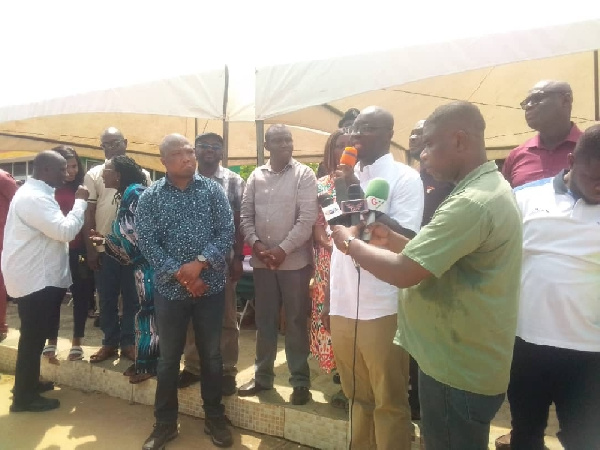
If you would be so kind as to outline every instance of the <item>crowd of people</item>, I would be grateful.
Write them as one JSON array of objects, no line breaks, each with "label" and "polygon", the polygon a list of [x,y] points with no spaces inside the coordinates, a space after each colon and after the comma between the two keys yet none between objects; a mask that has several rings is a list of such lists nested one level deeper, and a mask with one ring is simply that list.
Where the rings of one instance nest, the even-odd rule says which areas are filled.
[{"label": "crowd of people", "polygon": [[[12,412],[52,410],[60,403],[39,394],[53,386],[40,381],[40,355],[55,359],[60,307],[68,287],[72,292],[74,331],[68,360],[81,360],[85,321],[98,291],[103,346],[89,358],[92,364],[120,356],[134,362],[125,372],[132,384],[157,376],[154,428],[142,448],[159,449],[178,435],[178,390],[199,381],[205,416],[204,429],[217,447],[229,447],[233,441],[221,398],[228,395],[255,396],[273,387],[281,306],[285,322],[285,351],[294,406],[311,401],[310,354],[341,388],[331,405],[349,410],[351,449],[411,449],[412,420],[420,420],[426,449],[487,450],[491,422],[508,394],[513,430],[495,443],[499,449],[542,450],[550,404],[555,403],[560,427],[558,437],[566,449],[600,449],[600,302],[600,239],[600,124],[581,132],[571,120],[573,93],[566,82],[546,81],[535,84],[521,104],[528,125],[539,133],[511,152],[501,169],[486,157],[484,117],[475,105],[462,101],[443,105],[415,125],[409,138],[410,165],[396,162],[390,152],[395,119],[379,106],[348,110],[327,141],[317,177],[311,168],[293,159],[293,138],[289,127],[273,124],[264,135],[270,161],[256,168],[246,181],[221,165],[224,139],[214,132],[198,135],[193,145],[181,134],[166,135],[159,148],[167,176],[151,183],[148,173],[126,154],[127,139],[113,126],[100,135],[106,161],[85,174],[74,149],[62,146],[36,155],[33,174],[20,189],[8,174],[0,171],[0,223],[4,229],[1,265],[5,283],[0,283],[0,339],[5,336],[6,293],[16,300],[21,321]],[[256,348],[254,377],[237,388],[238,337],[236,284],[242,275],[243,244],[250,246],[255,295]],[[342,225],[329,219],[316,200],[326,196],[342,204],[346,186],[359,186],[363,195],[377,179],[390,188],[374,222],[355,221]],[[347,147],[356,149],[356,164],[344,160]]]}]

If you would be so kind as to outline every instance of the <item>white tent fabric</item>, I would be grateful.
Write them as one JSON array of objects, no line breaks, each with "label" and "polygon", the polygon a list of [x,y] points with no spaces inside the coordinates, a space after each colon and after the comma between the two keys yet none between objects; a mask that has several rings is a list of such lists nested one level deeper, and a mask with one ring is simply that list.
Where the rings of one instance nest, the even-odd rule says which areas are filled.
[{"label": "white tent fabric", "polygon": [[[431,1],[427,5],[373,0],[367,3],[356,0],[309,0],[292,5],[273,0],[250,2],[223,1],[208,5],[177,0],[159,4],[140,0],[99,2],[24,0],[2,4],[3,25],[0,29],[3,69],[0,73],[0,157],[45,148],[56,141],[72,143],[99,157],[98,133],[109,124],[124,128],[136,158],[149,157],[157,167],[156,144],[166,132],[179,132],[191,138],[197,130],[223,131],[223,119],[230,124],[230,157],[239,163],[256,160],[254,119],[303,127],[293,130],[299,157],[318,161],[327,133],[336,128],[339,112],[349,107],[379,104],[393,110],[397,122],[396,137],[403,144],[413,121],[424,116],[444,98],[464,98],[509,109],[508,128],[514,128],[516,100],[527,88],[518,72],[496,77],[498,65],[588,51],[600,46],[599,13],[582,0],[572,0],[566,8],[553,8],[545,1],[504,0],[501,4],[487,4],[484,11],[479,0]],[[578,60],[576,73],[589,73],[594,69],[589,55]],[[588,98],[591,76],[584,79],[586,95],[576,89],[575,99]],[[449,82],[439,76],[450,77],[475,69]],[[592,118],[587,110],[579,114],[584,122]],[[501,90],[513,91],[507,102]],[[493,135],[506,135],[506,129],[498,129]],[[230,69],[227,89],[225,63]],[[506,139],[494,145],[509,145]]]},{"label": "white tent fabric", "polygon": [[[519,144],[531,134],[525,123],[519,103],[533,84],[542,79],[559,79],[572,82],[575,97],[574,120],[584,128],[596,120],[598,96],[594,86],[598,70],[593,51],[600,46],[600,10],[586,11],[587,20],[581,20],[583,10],[572,4],[559,11],[539,10],[527,26],[520,29],[509,20],[501,23],[511,31],[491,33],[480,25],[476,35],[451,40],[452,30],[448,28],[447,39],[435,42],[419,43],[419,38],[427,33],[428,27],[416,36],[400,28],[395,41],[397,48],[388,50],[262,67],[256,70],[256,114],[258,119],[330,130],[336,126],[341,112],[351,107],[363,107],[376,104],[388,109],[396,116],[395,141],[406,147],[410,130],[416,121],[427,117],[438,105],[454,100],[468,100],[479,105],[488,124],[487,148],[505,150],[489,153],[492,158],[506,157],[506,150]],[[498,25],[495,17],[491,14],[480,19],[489,22],[491,30]],[[457,25],[449,20],[448,26]]]}]

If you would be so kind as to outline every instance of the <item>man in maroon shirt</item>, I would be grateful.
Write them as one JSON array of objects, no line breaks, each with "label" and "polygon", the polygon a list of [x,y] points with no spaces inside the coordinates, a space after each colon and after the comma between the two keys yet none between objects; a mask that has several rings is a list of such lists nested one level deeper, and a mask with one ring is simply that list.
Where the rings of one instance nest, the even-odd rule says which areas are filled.
[{"label": "man in maroon shirt", "polygon": [[534,181],[554,176],[563,169],[568,168],[567,155],[573,152],[576,143],[582,133],[579,129],[571,120],[571,112],[573,100],[572,90],[568,83],[557,81],[539,81],[529,92],[527,97],[521,102],[521,106],[525,111],[525,118],[529,127],[537,131],[537,135],[516,148],[510,153],[503,166],[503,174],[513,188]]},{"label": "man in maroon shirt", "polygon": [[[18,186],[16,182],[10,174],[0,169],[0,255],[3,247],[4,230],[9,207],[12,198],[17,190]],[[0,342],[2,342],[6,337],[8,329],[6,322],[7,298],[7,294],[6,289],[1,271],[0,272]]]}]

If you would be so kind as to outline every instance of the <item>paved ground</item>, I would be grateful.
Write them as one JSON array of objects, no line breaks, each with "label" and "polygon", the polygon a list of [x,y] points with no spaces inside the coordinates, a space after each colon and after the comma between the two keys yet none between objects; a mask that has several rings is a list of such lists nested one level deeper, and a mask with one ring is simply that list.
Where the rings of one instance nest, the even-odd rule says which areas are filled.
[{"label": "paved ground", "polygon": [[[115,450],[139,448],[152,429],[152,408],[144,405],[129,405],[126,401],[99,394],[87,394],[64,387],[60,392],[51,395],[61,399],[63,406],[60,411],[48,414],[8,416],[9,391],[13,384],[12,377],[6,376],[0,382],[0,450],[17,449],[46,449],[95,448],[102,449],[111,447]],[[310,359],[313,402],[301,407],[286,405],[293,409],[310,410],[316,414],[336,419],[346,419],[344,411],[330,407],[328,400],[340,387],[331,383],[331,376],[320,371],[315,361]],[[251,401],[279,404],[286,403],[291,391],[287,379],[289,375],[285,359],[284,338],[280,336],[275,367],[275,389],[258,397],[250,398]],[[181,426],[182,435],[168,448],[211,448],[210,442],[203,433],[202,420],[182,415]],[[236,448],[284,449],[305,448],[285,441],[252,433],[244,430],[236,430]],[[251,328],[242,330],[240,337],[240,349],[238,385],[252,378],[255,341],[255,331]],[[59,342],[59,359],[66,359],[70,343],[68,339],[72,332],[71,308],[65,303],[62,308]],[[494,439],[510,431],[510,413],[506,401],[492,423],[490,434],[490,449],[494,449]],[[101,331],[92,325],[93,320],[88,320],[86,327],[86,338],[84,343],[85,359],[97,349],[101,341]],[[9,336],[4,344],[17,347],[19,321],[15,305],[11,303],[8,309]],[[551,450],[563,450],[556,436],[558,425],[555,414],[552,409],[546,434],[546,445]],[[27,439],[22,446],[6,445],[2,438],[7,435]],[[119,370],[124,371],[130,362],[119,362]],[[55,444],[54,435],[64,440],[62,445]],[[119,432],[124,428],[122,423],[126,423],[127,434]],[[117,362],[104,362],[108,366]],[[29,430],[22,436],[27,426]],[[128,442],[126,446],[119,443]]]},{"label": "paved ground", "polygon": [[[86,393],[63,387],[44,395],[61,400],[61,408],[47,413],[27,413],[9,414],[11,392],[15,377],[11,375],[2,375],[0,382],[0,450],[71,450],[113,449],[118,450],[139,449],[151,431],[153,422],[152,407],[143,405],[130,405],[127,401],[96,393]],[[206,449],[215,448],[203,431],[203,420],[181,415],[179,419],[180,423],[180,436],[167,446],[168,450],[183,449]],[[308,448],[285,440],[234,428],[234,449],[287,450]]]}]

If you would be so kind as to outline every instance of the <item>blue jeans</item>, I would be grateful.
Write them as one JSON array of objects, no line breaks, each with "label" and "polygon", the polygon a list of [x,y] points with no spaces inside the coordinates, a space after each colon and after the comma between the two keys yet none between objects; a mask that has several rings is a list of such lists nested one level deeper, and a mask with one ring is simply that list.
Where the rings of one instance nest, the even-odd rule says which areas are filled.
[{"label": "blue jeans", "polygon": [[490,396],[473,393],[453,388],[437,381],[419,370],[419,396],[421,408],[421,422],[426,450],[488,450],[490,423],[503,403],[505,394]]},{"label": "blue jeans", "polygon": [[155,398],[155,417],[157,423],[176,423],[178,413],[178,382],[180,362],[186,339],[188,324],[191,319],[194,330],[200,361],[201,393],[206,418],[216,418],[224,416],[224,407],[222,403],[222,359],[220,351],[220,342],[225,302],[224,291],[199,298],[167,299],[155,290],[154,294],[155,310],[160,346],[157,374],[157,386]]},{"label": "blue jeans", "polygon": [[[96,273],[96,288],[99,294],[100,306],[100,326],[104,335],[102,343],[104,346],[123,347],[135,345],[135,315],[139,309],[140,305],[135,285],[134,270],[133,265],[122,266],[116,259],[104,254],[101,258],[101,267]],[[120,321],[118,314],[118,298],[120,293],[122,297],[122,316]]]}]

